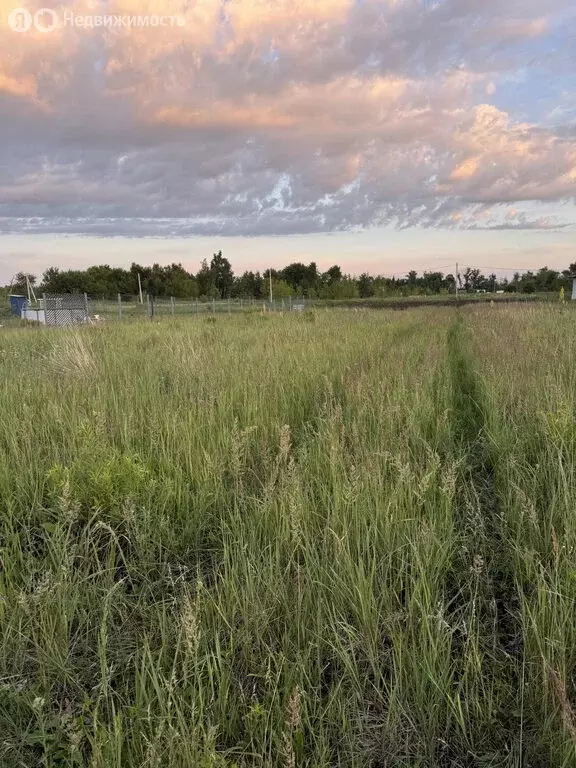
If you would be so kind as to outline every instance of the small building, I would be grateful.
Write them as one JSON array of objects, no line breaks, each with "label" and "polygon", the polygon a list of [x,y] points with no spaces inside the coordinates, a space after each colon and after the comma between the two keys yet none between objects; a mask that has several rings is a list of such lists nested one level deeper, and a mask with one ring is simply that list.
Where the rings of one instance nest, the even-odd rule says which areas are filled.
[{"label": "small building", "polygon": [[9,296],[12,315],[23,320],[45,324],[45,312],[40,302],[31,301],[30,298],[22,295],[15,295],[13,294]]},{"label": "small building", "polygon": [[36,322],[42,325],[57,326],[75,325],[89,322],[89,316],[88,299],[86,294],[44,294],[40,301],[31,301],[29,297],[17,295],[9,296],[12,314],[17,317],[32,322]]},{"label": "small building", "polygon": [[570,276],[572,280],[572,291],[571,300],[576,300],[576,274],[575,274],[570,275]]},{"label": "small building", "polygon": [[41,302],[41,307],[44,311],[46,325],[55,326],[75,325],[89,322],[89,317],[88,298],[86,294],[43,294]]},{"label": "small building", "polygon": [[12,315],[17,317],[21,317],[27,303],[27,297],[23,295],[10,294],[9,299]]}]

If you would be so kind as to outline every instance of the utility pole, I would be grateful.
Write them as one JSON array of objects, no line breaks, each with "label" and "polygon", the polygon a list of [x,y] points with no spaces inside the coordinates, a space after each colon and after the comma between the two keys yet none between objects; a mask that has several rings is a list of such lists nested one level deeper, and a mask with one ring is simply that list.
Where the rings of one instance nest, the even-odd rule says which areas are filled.
[{"label": "utility pole", "polygon": [[270,303],[270,304],[272,308],[273,296],[272,275],[272,271],[270,268],[269,271],[269,283]]},{"label": "utility pole", "polygon": [[138,273],[138,281],[139,291],[140,303],[143,304],[143,295],[142,290],[140,273]]},{"label": "utility pole", "polygon": [[36,303],[36,296],[34,292],[34,290],[29,279],[28,275],[26,275],[27,297],[28,295],[28,304],[32,304],[32,298]]},{"label": "utility pole", "polygon": [[456,263],[456,267],[455,286],[455,291],[456,299],[458,299],[458,282],[459,276],[458,267],[458,263]]}]

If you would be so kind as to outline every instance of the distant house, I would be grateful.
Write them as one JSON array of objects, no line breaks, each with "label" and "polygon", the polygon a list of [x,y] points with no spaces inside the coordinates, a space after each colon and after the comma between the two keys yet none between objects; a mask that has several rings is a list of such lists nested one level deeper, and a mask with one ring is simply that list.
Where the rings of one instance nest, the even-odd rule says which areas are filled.
[{"label": "distant house", "polygon": [[24,320],[40,323],[41,325],[60,326],[71,325],[89,322],[88,300],[86,294],[44,294],[40,300],[32,302],[31,297],[12,294],[9,298],[12,314]]}]

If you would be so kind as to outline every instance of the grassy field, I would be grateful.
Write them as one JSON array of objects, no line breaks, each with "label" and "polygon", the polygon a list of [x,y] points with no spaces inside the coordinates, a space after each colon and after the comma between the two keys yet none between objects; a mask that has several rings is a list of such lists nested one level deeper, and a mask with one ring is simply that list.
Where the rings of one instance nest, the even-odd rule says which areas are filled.
[{"label": "grassy field", "polygon": [[574,312],[557,304],[353,312],[342,310],[139,322],[69,330],[0,330],[0,766],[210,768],[273,767],[563,767],[576,766],[576,623],[576,461]]}]

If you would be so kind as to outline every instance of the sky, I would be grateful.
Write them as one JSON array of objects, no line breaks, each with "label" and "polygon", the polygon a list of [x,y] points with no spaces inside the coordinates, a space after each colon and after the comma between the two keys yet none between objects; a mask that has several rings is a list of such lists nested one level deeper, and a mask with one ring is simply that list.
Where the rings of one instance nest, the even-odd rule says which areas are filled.
[{"label": "sky", "polygon": [[98,262],[119,265],[180,262],[195,272],[202,259],[221,249],[237,271],[280,267],[292,261],[316,261],[322,269],[337,263],[349,273],[404,274],[408,269],[454,271],[455,262],[505,272],[542,266],[563,269],[576,259],[576,4],[571,0],[79,0],[46,7],[50,0],[0,1],[0,284],[22,269],[39,275],[49,266],[79,269]]}]

